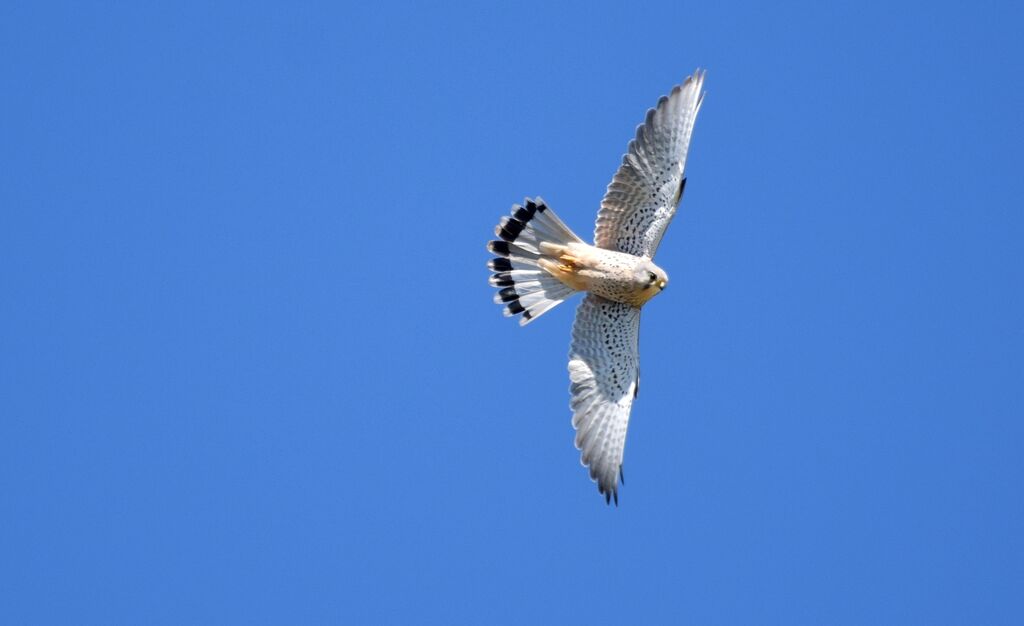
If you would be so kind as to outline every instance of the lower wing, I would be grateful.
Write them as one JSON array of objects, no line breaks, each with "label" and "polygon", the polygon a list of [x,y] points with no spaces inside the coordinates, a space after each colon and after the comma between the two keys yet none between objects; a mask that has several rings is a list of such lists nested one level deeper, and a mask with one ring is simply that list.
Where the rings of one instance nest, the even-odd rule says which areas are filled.
[{"label": "lower wing", "polygon": [[632,306],[607,300],[589,293],[578,308],[573,328],[569,365],[571,400],[574,427],[576,431],[575,445],[581,452],[581,462],[589,468],[591,478],[597,482],[599,490],[609,502],[613,497],[617,504],[617,487],[621,472],[626,434],[632,404],[637,391],[639,368],[638,338],[640,310]]}]

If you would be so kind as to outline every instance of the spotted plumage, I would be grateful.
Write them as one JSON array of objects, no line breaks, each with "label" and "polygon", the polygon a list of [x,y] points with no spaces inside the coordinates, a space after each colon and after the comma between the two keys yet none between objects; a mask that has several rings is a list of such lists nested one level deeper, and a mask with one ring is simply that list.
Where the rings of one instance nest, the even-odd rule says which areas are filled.
[{"label": "spotted plumage", "polygon": [[684,171],[693,126],[703,99],[704,72],[697,71],[660,100],[640,124],[602,201],[596,222],[594,244],[587,244],[574,234],[540,198],[527,199],[501,220],[487,249],[497,256],[489,261],[490,284],[498,289],[494,301],[505,306],[505,316],[521,315],[520,324],[524,326],[579,291],[588,292],[576,312],[569,357],[570,392],[576,446],[581,452],[581,460],[607,501],[618,503],[618,480],[623,480],[622,461],[630,413],[639,388],[639,309],[667,286],[668,276],[652,260],[685,189]]}]

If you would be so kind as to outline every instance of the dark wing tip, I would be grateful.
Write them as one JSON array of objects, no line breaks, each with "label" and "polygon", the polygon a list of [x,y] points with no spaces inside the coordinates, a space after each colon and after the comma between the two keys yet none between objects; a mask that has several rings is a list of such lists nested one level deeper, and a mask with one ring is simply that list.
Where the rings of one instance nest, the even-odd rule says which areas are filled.
[{"label": "dark wing tip", "polygon": [[674,201],[675,205],[678,205],[682,198],[685,189],[687,178],[684,176],[681,181],[679,187],[675,196]]},{"label": "dark wing tip", "polygon": [[607,487],[598,482],[598,489],[600,494],[604,496],[607,504],[611,504],[613,500],[617,508],[618,505],[618,495],[617,486]]}]

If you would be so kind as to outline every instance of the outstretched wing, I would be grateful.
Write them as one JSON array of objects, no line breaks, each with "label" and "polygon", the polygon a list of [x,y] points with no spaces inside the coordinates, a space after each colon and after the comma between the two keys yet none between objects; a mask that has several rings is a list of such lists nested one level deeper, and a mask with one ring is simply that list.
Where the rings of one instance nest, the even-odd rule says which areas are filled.
[{"label": "outstretched wing", "polygon": [[573,328],[569,365],[571,401],[573,425],[576,430],[575,445],[581,452],[581,462],[590,469],[590,475],[607,501],[614,497],[617,505],[617,483],[621,473],[626,433],[632,404],[637,390],[639,370],[638,338],[640,309],[588,294],[578,308]]},{"label": "outstretched wing", "polygon": [[685,182],[684,169],[693,126],[703,98],[702,88],[705,72],[698,70],[668,95],[660,98],[655,108],[648,111],[644,123],[640,125],[602,201],[595,229],[595,246],[652,258],[680,200]]}]

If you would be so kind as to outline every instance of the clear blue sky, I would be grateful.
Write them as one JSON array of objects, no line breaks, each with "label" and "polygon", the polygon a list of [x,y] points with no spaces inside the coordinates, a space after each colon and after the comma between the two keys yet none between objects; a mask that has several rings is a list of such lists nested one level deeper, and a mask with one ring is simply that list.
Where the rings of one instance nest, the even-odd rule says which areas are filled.
[{"label": "clear blue sky", "polygon": [[[525,4],[496,8],[388,4],[7,3],[0,10],[0,617],[3,623],[353,623],[1019,624],[1024,622],[1024,230],[1022,10],[1010,4],[819,3],[777,6],[711,2]],[[565,363],[575,300],[524,329],[502,317],[487,284],[485,244],[497,219],[526,195],[542,195],[579,233],[590,235],[599,200],[645,110],[696,67],[708,68],[707,97],[695,131],[685,200],[657,255],[673,283],[644,313],[641,347],[644,382],[629,432],[621,507],[605,507],[572,446]]]}]

